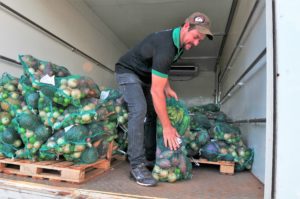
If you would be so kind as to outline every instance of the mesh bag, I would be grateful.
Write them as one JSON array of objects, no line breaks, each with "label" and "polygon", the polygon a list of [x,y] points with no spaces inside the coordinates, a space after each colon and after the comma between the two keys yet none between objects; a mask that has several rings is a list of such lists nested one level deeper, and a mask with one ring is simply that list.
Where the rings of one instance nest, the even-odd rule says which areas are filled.
[{"label": "mesh bag", "polygon": [[212,140],[206,144],[201,148],[199,152],[200,156],[201,157],[205,158],[210,161],[216,161],[218,160],[219,150],[220,150],[219,146],[217,142],[213,140]]},{"label": "mesh bag", "polygon": [[26,104],[29,110],[30,110],[35,113],[37,113],[38,107],[39,93],[36,89],[31,86],[31,83],[29,78],[23,75],[22,75],[19,81],[18,88],[24,98]]},{"label": "mesh bag", "polygon": [[119,124],[117,130],[117,137],[114,141],[117,146],[116,150],[113,151],[114,154],[120,154],[125,155],[127,154],[128,142],[128,128],[125,126],[121,124]]},{"label": "mesh bag", "polygon": [[228,118],[227,117],[225,113],[221,112],[214,112],[208,111],[204,113],[207,117],[208,119],[212,119],[218,122],[226,122]]},{"label": "mesh bag", "polygon": [[83,151],[87,148],[87,145],[92,146],[90,142],[91,141],[87,139],[90,137],[89,131],[85,126],[81,125],[77,125],[70,128],[70,129],[66,131],[64,130],[60,130],[57,132],[51,137],[48,140],[41,148],[39,152],[39,158],[40,160],[59,159],[60,156],[63,156],[66,160],[71,161],[77,161],[79,160],[81,156]]},{"label": "mesh bag", "polygon": [[19,135],[13,126],[14,125],[10,125],[10,126],[3,128],[0,131],[0,155],[3,156],[11,158],[14,158],[15,156],[15,152],[21,148],[23,144]]},{"label": "mesh bag", "polygon": [[[192,177],[191,172],[192,166],[187,155],[187,151],[185,147],[186,146],[185,139],[181,138],[182,142],[180,145],[180,148],[175,151],[170,150],[169,148],[164,146],[163,140],[163,136],[162,127],[159,121],[157,121],[157,139],[156,159],[154,168],[152,174],[154,178],[160,181],[169,182],[174,182],[178,180],[189,179]],[[181,101],[177,101],[173,98],[167,98],[167,107],[168,115],[172,124],[176,129],[179,134],[183,137],[189,129],[190,118],[186,106]]]},{"label": "mesh bag", "polygon": [[246,169],[250,170],[252,167],[252,166],[254,159],[254,150],[250,148],[242,147],[240,147],[237,149],[238,157],[235,164],[235,170],[238,171],[242,171]]},{"label": "mesh bag", "polygon": [[117,99],[122,97],[121,93],[118,90],[106,87],[101,87],[100,90],[101,94],[100,92],[100,99],[101,103],[105,104],[106,103],[110,101],[111,100],[117,100]]},{"label": "mesh bag", "polygon": [[225,123],[218,123],[220,122],[216,123],[213,129],[212,130],[213,138],[217,140],[223,140],[227,143],[229,144],[233,144],[238,143],[241,139],[241,134],[240,129],[232,125]]},{"label": "mesh bag", "polygon": [[[72,161],[76,163],[92,163],[98,160],[100,155],[98,149],[100,142],[104,142],[106,138],[109,139],[108,133],[104,130],[105,124],[98,124],[94,123],[89,125],[77,125],[73,126],[66,131],[62,130],[57,131],[41,148],[39,152],[39,160],[52,160],[56,159],[63,158],[68,161]],[[98,144],[94,144],[98,141]]]},{"label": "mesh bag", "polygon": [[121,124],[125,125],[128,121],[128,113],[126,104],[123,97],[119,91],[115,89],[107,88],[103,87],[101,88],[100,103],[102,104],[102,108],[105,108],[108,114],[109,113],[110,113],[107,118],[108,120],[113,121],[117,121],[119,125],[120,124]]},{"label": "mesh bag", "polygon": [[197,131],[198,130],[203,128],[208,129],[212,128],[211,127],[211,124],[206,115],[203,114],[199,112],[197,113],[193,113],[195,114],[191,115],[191,122],[190,126],[191,130]]},{"label": "mesh bag", "polygon": [[101,158],[105,158],[107,154],[109,144],[118,137],[117,128],[116,122],[111,122],[107,120],[105,121],[95,122],[88,125],[87,125],[91,132],[96,132],[100,131],[101,132],[97,134],[99,135],[92,138],[91,137],[91,141],[93,142],[93,145],[97,150],[100,157]]},{"label": "mesh bag", "polygon": [[186,147],[188,152],[188,156],[191,157],[198,155],[200,148],[206,144],[206,143],[210,141],[210,137],[208,132],[206,129],[202,128],[197,131],[186,131],[189,133],[186,133],[184,137],[187,139],[186,144],[187,142],[187,146]]},{"label": "mesh bag", "polygon": [[42,93],[39,93],[38,106],[38,110],[39,116],[41,120],[45,126],[51,127],[54,129],[57,129],[55,128],[54,128],[56,123],[60,124],[60,122],[64,120],[63,114],[65,110],[65,109],[63,106],[53,103],[51,99],[46,96]]},{"label": "mesh bag", "polygon": [[236,151],[237,148],[236,145],[231,144],[231,145],[228,144],[224,141],[217,141],[217,143],[219,147],[219,153],[217,158],[218,160],[229,161],[238,161],[238,155]]},{"label": "mesh bag", "polygon": [[19,59],[23,67],[23,68],[25,75],[29,77],[33,86],[34,87],[38,86],[42,77],[46,75],[60,77],[70,76],[70,72],[63,66],[59,66],[50,62],[39,60],[30,55],[19,55]]},{"label": "mesh bag", "polygon": [[17,88],[18,86],[18,79],[6,73],[4,73],[1,78],[0,81],[0,102],[1,108],[2,110],[10,113],[10,115],[15,116],[17,112],[21,110],[22,97],[20,94],[20,93]]},{"label": "mesh bag", "polygon": [[98,87],[96,83],[90,78],[78,75],[71,75],[73,76],[69,76],[60,78],[55,78],[55,85],[40,83],[39,88],[40,86],[40,91],[46,96],[50,98],[54,102],[61,105],[65,106],[65,107],[71,104],[75,106],[80,107],[82,103],[80,103],[82,99],[91,97],[98,98],[99,98],[100,94],[99,88]]},{"label": "mesh bag", "polygon": [[189,108],[189,111],[192,113],[200,112],[203,113],[208,111],[215,112],[219,112],[220,110],[220,105],[211,103],[209,104],[198,106],[194,106]]},{"label": "mesh bag", "polygon": [[37,115],[33,114],[24,113],[20,113],[14,118],[13,123],[19,134],[22,140],[25,145],[25,148],[17,151],[16,154],[17,158],[25,158],[35,160],[36,156],[35,156],[37,152],[43,143],[52,135],[52,130],[47,127],[45,127],[40,119]]}]

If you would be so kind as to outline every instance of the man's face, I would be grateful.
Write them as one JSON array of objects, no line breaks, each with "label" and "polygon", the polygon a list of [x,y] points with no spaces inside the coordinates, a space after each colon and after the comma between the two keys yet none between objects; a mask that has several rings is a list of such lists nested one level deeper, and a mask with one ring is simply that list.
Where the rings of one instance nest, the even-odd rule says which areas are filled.
[{"label": "man's face", "polygon": [[206,35],[202,33],[201,34],[198,30],[194,29],[191,29],[193,30],[186,31],[182,39],[183,39],[183,43],[182,43],[185,50],[188,50],[192,48],[193,47],[198,46],[200,42],[204,39],[205,39]]}]

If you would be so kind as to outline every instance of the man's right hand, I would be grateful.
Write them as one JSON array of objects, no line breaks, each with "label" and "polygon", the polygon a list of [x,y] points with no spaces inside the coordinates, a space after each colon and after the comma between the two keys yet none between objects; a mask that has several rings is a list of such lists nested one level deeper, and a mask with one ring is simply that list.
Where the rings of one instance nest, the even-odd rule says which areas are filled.
[{"label": "man's right hand", "polygon": [[165,147],[169,147],[172,150],[177,150],[180,146],[179,142],[178,144],[178,139],[180,136],[177,131],[173,126],[171,126],[169,127],[163,128],[163,133],[164,143]]}]

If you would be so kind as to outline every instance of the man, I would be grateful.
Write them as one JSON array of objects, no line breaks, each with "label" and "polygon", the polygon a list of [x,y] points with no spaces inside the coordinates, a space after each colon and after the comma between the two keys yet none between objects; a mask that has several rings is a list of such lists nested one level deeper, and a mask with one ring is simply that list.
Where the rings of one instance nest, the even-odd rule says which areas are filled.
[{"label": "man", "polygon": [[146,168],[146,161],[154,163],[155,159],[156,141],[156,117],[158,116],[163,128],[164,145],[172,150],[177,150],[179,146],[178,140],[179,134],[172,125],[168,117],[166,105],[166,97],[173,97],[178,100],[177,95],[170,86],[168,79],[168,75],[171,64],[180,57],[184,50],[188,50],[197,45],[207,36],[212,41],[213,36],[210,30],[210,21],[208,17],[202,13],[196,12],[187,18],[182,26],[177,28],[153,33],[148,36],[142,41],[120,58],[116,65],[116,78],[121,92],[124,96],[124,98],[127,103],[129,112],[128,131],[128,156],[131,168],[131,176],[139,185],[148,186],[154,186],[158,183],[152,176],[151,172]]}]

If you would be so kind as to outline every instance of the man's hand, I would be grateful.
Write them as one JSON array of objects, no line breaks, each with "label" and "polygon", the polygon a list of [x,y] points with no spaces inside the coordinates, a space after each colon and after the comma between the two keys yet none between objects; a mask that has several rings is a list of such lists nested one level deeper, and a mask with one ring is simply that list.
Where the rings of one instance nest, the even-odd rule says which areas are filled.
[{"label": "man's hand", "polygon": [[171,98],[169,97],[174,97],[178,102],[178,97],[175,91],[169,87],[167,88],[165,88],[165,93],[166,97]]},{"label": "man's hand", "polygon": [[174,127],[171,126],[167,128],[163,128],[163,133],[164,143],[165,147],[169,147],[172,150],[177,150],[180,146],[180,145],[177,140],[180,136],[177,131]]}]

